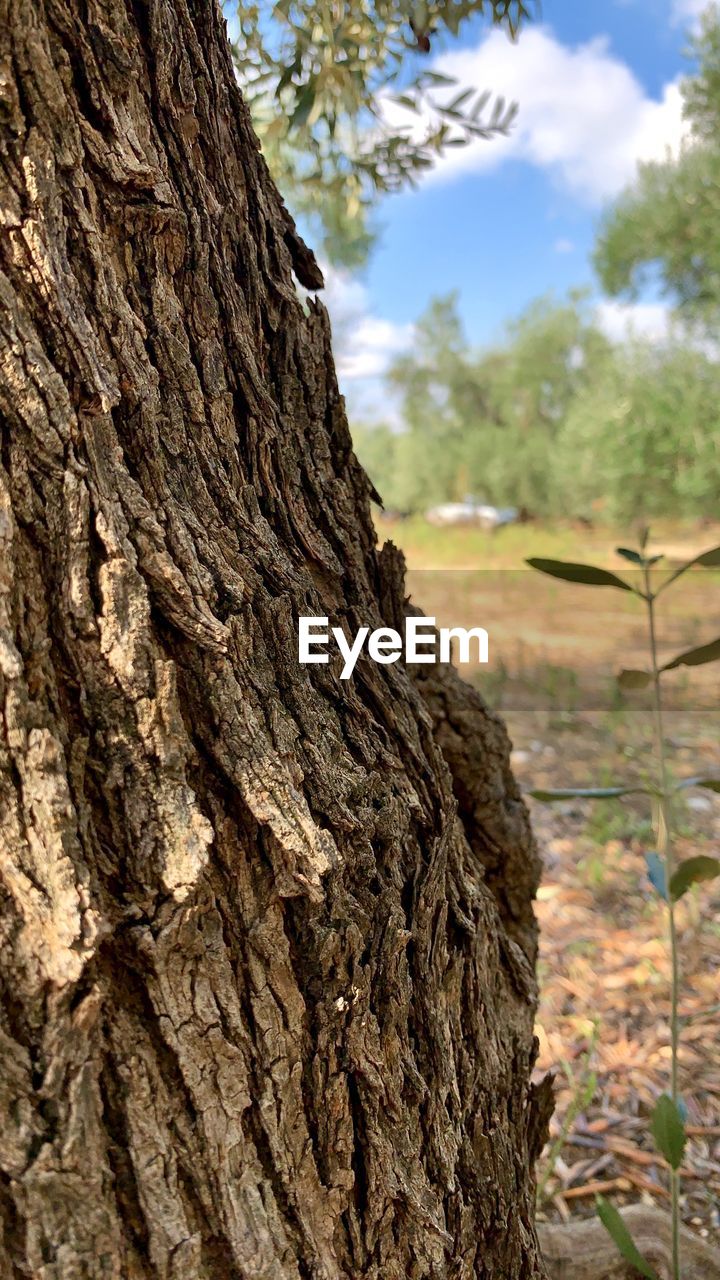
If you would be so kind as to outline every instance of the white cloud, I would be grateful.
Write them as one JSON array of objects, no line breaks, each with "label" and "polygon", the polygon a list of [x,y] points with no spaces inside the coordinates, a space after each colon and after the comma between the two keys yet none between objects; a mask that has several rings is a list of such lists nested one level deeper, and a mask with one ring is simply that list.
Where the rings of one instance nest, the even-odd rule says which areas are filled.
[{"label": "white cloud", "polygon": [[336,364],[341,385],[358,380],[382,377],[394,357],[408,348],[412,341],[414,329],[412,324],[396,324],[371,313],[366,290],[362,283],[345,272],[325,267],[326,286],[322,296],[331,316]]},{"label": "white cloud", "polygon": [[352,331],[347,345],[341,343],[337,355],[337,363],[340,379],[346,382],[362,378],[381,376],[385,373],[392,357],[405,350],[409,345],[412,325],[398,326],[387,320],[369,314],[359,317],[357,325]]},{"label": "white cloud", "polygon": [[[676,153],[686,132],[678,82],[667,84],[658,100],[649,96],[630,68],[612,53],[604,36],[576,47],[561,44],[548,27],[532,27],[514,45],[498,30],[488,32],[476,48],[444,53],[433,61],[432,68],[454,77],[464,86],[474,85],[520,103],[520,113],[510,138],[473,142],[469,146],[450,150],[425,180],[440,182],[468,172],[487,173],[511,160],[523,161],[545,171],[564,191],[586,205],[597,206],[615,195],[633,176],[637,161],[662,158],[668,149]],[[414,332],[412,324],[396,324],[373,312],[364,285],[346,272],[328,269],[324,299],[332,319],[336,363],[341,386],[356,417],[396,420],[398,411],[381,380],[393,358],[411,346]],[[668,308],[659,303],[626,304],[608,301],[598,305],[598,320],[612,339],[625,340],[632,332],[659,341],[668,335]],[[387,100],[383,108],[388,123],[408,125],[422,133],[423,122]],[[558,238],[552,248],[560,255],[576,251],[571,239]],[[688,8],[693,0],[676,0]]]},{"label": "white cloud", "polygon": [[[432,68],[457,79],[461,85],[490,90],[520,104],[519,116],[509,137],[472,141],[467,147],[451,149],[428,174],[428,181],[441,181],[466,172],[489,172],[510,159],[522,160],[548,172],[563,188],[586,204],[596,205],[617,194],[633,176],[637,161],[663,158],[668,148],[676,152],[686,131],[678,82],[667,83],[660,99],[650,98],[628,65],[611,52],[605,36],[575,47],[562,44],[546,26],[527,29],[513,45],[499,29],[488,32],[476,48],[440,54]],[[420,131],[423,123],[392,102],[385,105],[386,119],[394,124],[415,121],[414,130]]]},{"label": "white cloud", "polygon": [[411,324],[397,324],[372,313],[365,286],[347,272],[323,265],[326,284],[321,297],[329,312],[332,326],[334,355],[340,389],[345,394],[351,419],[362,421],[382,421],[391,426],[400,426],[401,418],[398,400],[384,384],[384,376],[393,359],[411,346],[415,327]]},{"label": "white cloud", "polygon": [[708,0],[673,0],[671,16],[674,25],[688,26],[692,29],[698,29],[700,17],[711,6]]},{"label": "white cloud", "polygon": [[720,360],[720,346],[716,341],[709,339],[702,326],[696,328],[689,321],[678,316],[667,303],[625,303],[612,300],[602,300],[596,305],[595,312],[596,320],[609,339],[616,343],[628,342],[635,338],[662,346],[666,342],[677,340],[714,361]]},{"label": "white cloud", "polygon": [[612,300],[604,300],[597,305],[596,312],[597,322],[608,337],[614,342],[623,342],[633,337],[642,338],[659,343],[668,338],[671,328],[671,312],[669,306],[663,303],[624,303]]}]

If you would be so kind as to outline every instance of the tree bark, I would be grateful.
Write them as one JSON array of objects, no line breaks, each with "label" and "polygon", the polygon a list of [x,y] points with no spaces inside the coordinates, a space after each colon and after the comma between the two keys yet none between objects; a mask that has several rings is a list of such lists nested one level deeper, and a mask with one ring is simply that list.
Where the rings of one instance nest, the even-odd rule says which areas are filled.
[{"label": "tree bark", "polygon": [[2,235],[0,239],[0,756],[0,961],[0,1204],[2,1276],[56,1280],[234,1280],[483,1278],[542,1278],[533,1217],[532,1160],[540,1142],[549,1098],[532,1090],[535,936],[531,905],[538,867],[523,805],[509,771],[506,731],[451,671],[361,664],[345,683],[337,666],[297,666],[297,616],[318,613],[353,628],[399,619],[405,606],[400,556],[375,546],[367,479],[355,460],[333,368],[327,315],[317,300],[301,305],[292,276],[314,289],[322,278],[269,179],[234,79],[223,19],[208,0],[0,0]]}]

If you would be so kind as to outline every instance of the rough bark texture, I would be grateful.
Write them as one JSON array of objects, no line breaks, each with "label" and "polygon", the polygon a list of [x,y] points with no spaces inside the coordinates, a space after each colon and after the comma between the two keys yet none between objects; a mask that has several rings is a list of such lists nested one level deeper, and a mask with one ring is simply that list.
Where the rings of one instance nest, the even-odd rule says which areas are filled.
[{"label": "rough bark texture", "polygon": [[450,671],[436,669],[415,684],[407,670],[361,662],[352,681],[340,682],[338,666],[297,666],[297,615],[325,614],[351,628],[399,617],[404,609],[401,564],[392,549],[376,552],[366,480],[353,455],[321,305],[300,306],[292,275],[314,288],[321,278],[269,179],[235,84],[223,23],[211,0],[0,0],[2,235],[0,239],[0,805],[0,1014],[0,1271],[4,1277],[254,1280],[542,1277],[532,1214],[531,1158],[540,1141],[547,1098],[532,1092],[535,935],[530,903],[538,868],[524,810],[509,772],[506,732]]}]

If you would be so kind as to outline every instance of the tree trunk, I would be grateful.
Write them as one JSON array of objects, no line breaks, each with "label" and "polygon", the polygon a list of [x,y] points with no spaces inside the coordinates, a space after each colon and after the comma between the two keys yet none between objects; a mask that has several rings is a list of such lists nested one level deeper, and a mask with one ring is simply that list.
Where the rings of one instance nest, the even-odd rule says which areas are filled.
[{"label": "tree trunk", "polygon": [[0,0],[2,108],[0,591],[1,774],[0,1270],[5,1278],[179,1280],[477,1277],[526,1280],[543,1275],[533,1222],[532,1158],[541,1139],[547,1095],[532,1092],[535,941],[531,901],[538,866],[501,725],[450,670],[359,664],[352,681],[340,682],[338,666],[297,665],[297,615],[326,614],[352,628],[399,619],[405,606],[401,562],[393,548],[375,549],[367,480],[354,457],[333,368],[327,318],[317,301],[302,307],[291,274],[312,289],[322,280],[269,179],[235,83],[223,21],[211,0]]}]

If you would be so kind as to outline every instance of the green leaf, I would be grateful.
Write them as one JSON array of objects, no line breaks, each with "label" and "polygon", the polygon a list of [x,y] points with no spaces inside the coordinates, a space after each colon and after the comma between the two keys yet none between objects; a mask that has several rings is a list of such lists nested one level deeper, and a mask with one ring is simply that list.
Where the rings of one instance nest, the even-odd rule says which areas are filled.
[{"label": "green leaf", "polygon": [[692,566],[713,567],[720,567],[720,545],[719,545],[699,555],[689,562],[683,567],[682,571]]},{"label": "green leaf", "polygon": [[685,860],[679,866],[672,876],[670,883],[670,895],[673,901],[679,900],[693,884],[712,880],[720,876],[720,860],[706,855],[700,855]]},{"label": "green leaf", "polygon": [[682,780],[677,785],[676,790],[683,790],[691,787],[698,786],[716,792],[720,793],[720,778],[708,777],[701,775],[697,775]]},{"label": "green leaf", "polygon": [[669,1095],[663,1094],[659,1098],[652,1115],[651,1123],[652,1131],[656,1146],[674,1171],[679,1169],[682,1162],[686,1140],[685,1130],[678,1106]]},{"label": "green leaf", "polygon": [[457,78],[433,71],[424,71],[422,77],[423,81],[430,82],[438,86],[449,86],[457,84]]},{"label": "green leaf", "polygon": [[419,109],[418,102],[408,95],[406,94],[395,96],[392,100],[409,110],[417,113]]},{"label": "green leaf", "polygon": [[298,68],[296,63],[290,63],[283,71],[278,81],[275,92],[275,96],[278,97],[281,95],[282,91],[290,82],[295,72]]},{"label": "green leaf", "polygon": [[471,119],[477,121],[488,102],[490,98],[490,91],[485,91],[480,93],[470,113]]},{"label": "green leaf", "polygon": [[467,102],[469,98],[473,96],[476,88],[472,87],[471,88],[462,90],[444,109],[456,112]]},{"label": "green leaf", "polygon": [[647,671],[639,669],[623,669],[619,674],[617,678],[618,685],[621,689],[630,690],[644,688],[652,681],[652,674]]},{"label": "green leaf", "polygon": [[679,655],[662,667],[661,671],[668,671],[683,666],[699,666],[720,659],[720,637],[705,645],[687,651]]},{"label": "green leaf", "polygon": [[667,901],[668,897],[666,866],[664,859],[656,852],[653,851],[646,853],[645,858],[648,877],[651,883],[660,896]]},{"label": "green leaf", "polygon": [[596,1202],[598,1216],[622,1255],[647,1280],[658,1280],[657,1274],[641,1255],[635,1244],[629,1231],[617,1209],[602,1197],[598,1195]]},{"label": "green leaf", "polygon": [[638,567],[652,567],[665,557],[663,553],[653,555],[648,557],[626,548],[621,547],[617,547],[615,552]]},{"label": "green leaf", "polygon": [[541,800],[550,801],[574,798],[605,799],[614,798],[631,794],[651,794],[648,788],[640,786],[616,786],[614,787],[595,788],[545,789],[535,789],[528,792],[532,797]]},{"label": "green leaf", "polygon": [[302,90],[298,96],[296,105],[291,117],[290,122],[292,127],[298,128],[306,123],[312,111],[315,101],[315,86],[314,81],[310,81]]},{"label": "green leaf", "polygon": [[526,562],[531,567],[554,578],[594,586],[611,586],[628,591],[636,591],[633,587],[612,572],[593,566],[541,558],[530,558]]},{"label": "green leaf", "polygon": [[720,545],[695,557],[676,570],[659,588],[658,592],[664,590],[674,582],[689,569],[695,567],[720,567]]}]

